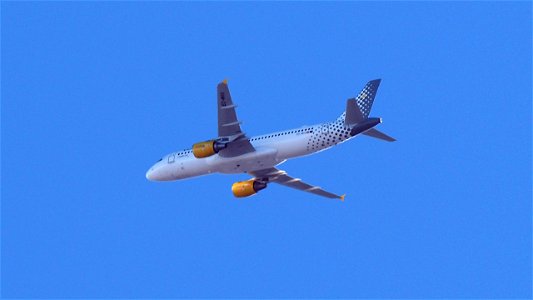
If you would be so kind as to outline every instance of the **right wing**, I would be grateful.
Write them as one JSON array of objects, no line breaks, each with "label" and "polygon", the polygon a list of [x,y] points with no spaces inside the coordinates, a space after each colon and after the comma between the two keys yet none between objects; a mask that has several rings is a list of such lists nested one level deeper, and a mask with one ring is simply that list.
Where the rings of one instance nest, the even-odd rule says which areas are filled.
[{"label": "right wing", "polygon": [[217,85],[217,91],[218,124],[218,135],[220,140],[227,143],[227,147],[219,152],[219,155],[225,157],[232,157],[255,151],[254,147],[251,144],[246,136],[242,131],[240,126],[241,122],[237,118],[235,109],[236,105],[233,103],[226,79]]},{"label": "right wing", "polygon": [[265,182],[272,182],[303,191],[315,194],[321,196],[334,199],[341,199],[341,201],[344,201],[345,195],[337,195],[326,191],[317,186],[313,186],[306,183],[302,181],[298,178],[294,178],[286,174],[286,172],[273,167],[271,168],[249,172],[248,173],[255,177],[257,180]]}]

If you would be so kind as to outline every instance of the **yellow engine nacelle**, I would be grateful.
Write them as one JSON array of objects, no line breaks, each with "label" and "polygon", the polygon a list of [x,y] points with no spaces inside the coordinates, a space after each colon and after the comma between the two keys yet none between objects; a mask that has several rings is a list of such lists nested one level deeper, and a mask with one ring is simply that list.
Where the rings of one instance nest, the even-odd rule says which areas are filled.
[{"label": "yellow engine nacelle", "polygon": [[225,148],[226,148],[226,144],[212,140],[210,141],[202,142],[194,144],[192,148],[193,155],[197,158],[203,158],[211,156],[217,153],[221,150]]},{"label": "yellow engine nacelle", "polygon": [[257,193],[259,191],[265,188],[266,188],[267,184],[266,183],[257,181],[253,179],[252,179],[245,181],[237,182],[232,185],[232,191],[235,197],[247,197]]}]

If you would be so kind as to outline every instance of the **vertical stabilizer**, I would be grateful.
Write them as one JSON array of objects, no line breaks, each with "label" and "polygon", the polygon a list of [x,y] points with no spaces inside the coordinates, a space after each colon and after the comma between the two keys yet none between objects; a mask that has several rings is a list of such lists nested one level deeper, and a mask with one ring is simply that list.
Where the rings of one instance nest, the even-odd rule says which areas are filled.
[{"label": "vertical stabilizer", "polygon": [[368,82],[356,98],[351,98],[347,100],[346,109],[344,113],[337,119],[337,122],[344,122],[344,125],[351,128],[350,135],[354,136],[358,134],[363,134],[372,137],[391,142],[397,140],[373,128],[373,127],[382,122],[380,118],[368,118],[381,81],[381,79],[376,79]]},{"label": "vertical stabilizer", "polygon": [[368,82],[363,89],[356,98],[356,103],[365,119],[368,117],[371,110],[374,99],[381,81],[381,79],[377,79]]},{"label": "vertical stabilizer", "polygon": [[369,81],[358,95],[356,98],[352,98],[347,100],[346,111],[337,119],[343,119],[345,124],[348,125],[358,123],[368,118],[379,86],[382,79],[374,79],[376,80]]}]

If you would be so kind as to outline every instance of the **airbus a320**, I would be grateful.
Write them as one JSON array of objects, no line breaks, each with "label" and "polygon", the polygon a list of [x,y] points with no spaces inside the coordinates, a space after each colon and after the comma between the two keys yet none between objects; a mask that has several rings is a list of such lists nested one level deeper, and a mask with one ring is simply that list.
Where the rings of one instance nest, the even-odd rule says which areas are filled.
[{"label": "airbus a320", "polygon": [[241,129],[241,124],[236,115],[236,106],[232,100],[226,79],[217,85],[218,131],[218,137],[210,140],[194,144],[191,149],[171,153],[158,160],[146,173],[146,178],[152,181],[174,181],[214,173],[232,174],[241,173],[248,173],[252,178],[248,180],[237,182],[232,185],[232,192],[235,197],[245,197],[253,195],[264,189],[271,183],[275,183],[324,197],[344,200],[345,195],[339,195],[325,190],[320,187],[305,183],[301,179],[292,177],[277,167],[288,159],[305,156],[322,151],[349,140],[360,134],[390,142],[395,141],[395,139],[373,128],[382,122],[381,118],[369,117],[373,102],[381,80],[377,79],[368,82],[358,96],[347,100],[345,110],[335,121],[251,137],[247,136]]}]

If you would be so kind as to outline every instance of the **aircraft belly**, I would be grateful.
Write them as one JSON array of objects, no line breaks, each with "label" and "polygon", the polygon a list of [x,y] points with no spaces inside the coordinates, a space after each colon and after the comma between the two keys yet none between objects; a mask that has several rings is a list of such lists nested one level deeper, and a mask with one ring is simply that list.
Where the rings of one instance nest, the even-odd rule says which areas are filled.
[{"label": "aircraft belly", "polygon": [[177,159],[173,166],[173,170],[172,174],[175,179],[182,179],[204,175],[209,174],[213,172],[212,168],[206,163],[205,159],[198,159],[192,156],[188,157],[184,157],[180,159]]},{"label": "aircraft belly", "polygon": [[209,158],[208,163],[210,165],[217,171],[221,173],[233,174],[234,173],[240,173],[259,170],[275,166],[283,161],[278,159],[277,154],[277,150],[273,148],[264,148],[258,147],[256,151],[233,157],[221,157],[217,155]]}]

